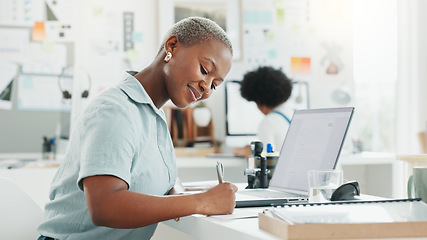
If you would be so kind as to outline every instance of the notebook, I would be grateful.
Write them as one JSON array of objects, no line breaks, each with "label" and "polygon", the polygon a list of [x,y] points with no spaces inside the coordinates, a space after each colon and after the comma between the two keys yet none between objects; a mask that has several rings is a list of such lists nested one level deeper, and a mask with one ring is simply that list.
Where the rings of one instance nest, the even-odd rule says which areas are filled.
[{"label": "notebook", "polygon": [[354,110],[353,106],[343,108],[334,108],[320,109],[298,110],[295,111],[285,139],[281,149],[274,173],[270,181],[269,188],[265,189],[241,189],[236,192],[236,207],[249,207],[279,205],[285,203],[291,203],[306,202],[308,199],[308,179],[307,174],[308,170],[330,170],[335,169]]}]

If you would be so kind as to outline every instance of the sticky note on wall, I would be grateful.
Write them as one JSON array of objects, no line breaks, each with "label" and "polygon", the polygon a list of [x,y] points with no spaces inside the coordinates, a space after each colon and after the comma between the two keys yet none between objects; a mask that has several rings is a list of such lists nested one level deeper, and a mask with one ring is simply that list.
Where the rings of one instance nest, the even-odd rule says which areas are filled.
[{"label": "sticky note on wall", "polygon": [[37,20],[34,24],[34,25],[32,33],[32,41],[37,42],[42,42],[44,41],[46,37],[45,26],[44,22],[37,22]]},{"label": "sticky note on wall", "polygon": [[310,74],[311,72],[311,58],[309,57],[291,57],[291,72],[293,73],[306,74]]}]

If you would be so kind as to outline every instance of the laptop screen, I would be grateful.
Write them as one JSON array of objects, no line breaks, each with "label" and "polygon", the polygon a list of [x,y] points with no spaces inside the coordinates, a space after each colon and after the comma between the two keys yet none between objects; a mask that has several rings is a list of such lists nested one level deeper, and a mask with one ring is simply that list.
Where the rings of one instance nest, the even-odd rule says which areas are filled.
[{"label": "laptop screen", "polygon": [[283,144],[277,164],[269,186],[287,189],[306,192],[308,191],[308,182],[307,171],[316,169],[323,170],[334,169],[338,159],[351,119],[354,109],[352,106],[347,108],[316,109],[306,110],[296,110],[293,116],[287,135]]}]

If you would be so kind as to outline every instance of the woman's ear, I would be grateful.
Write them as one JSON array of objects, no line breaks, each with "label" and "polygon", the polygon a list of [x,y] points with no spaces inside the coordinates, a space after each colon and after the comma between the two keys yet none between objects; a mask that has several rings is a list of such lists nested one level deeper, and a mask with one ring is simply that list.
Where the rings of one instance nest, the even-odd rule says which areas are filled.
[{"label": "woman's ear", "polygon": [[176,47],[178,46],[179,42],[179,40],[177,36],[175,35],[170,36],[167,40],[166,39],[165,45],[164,47],[166,52],[173,52]]}]

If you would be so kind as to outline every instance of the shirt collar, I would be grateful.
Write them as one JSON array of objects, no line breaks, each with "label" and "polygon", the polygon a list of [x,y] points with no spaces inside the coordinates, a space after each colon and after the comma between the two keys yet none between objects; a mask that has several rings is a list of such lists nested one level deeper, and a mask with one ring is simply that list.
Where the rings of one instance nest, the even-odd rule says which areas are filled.
[{"label": "shirt collar", "polygon": [[154,111],[166,121],[164,112],[162,109],[158,109],[154,104],[152,100],[142,85],[135,77],[131,75],[126,73],[127,76],[125,76],[124,83],[120,85],[120,89],[122,89],[126,94],[130,98],[134,101],[138,103],[147,104],[151,106]]},{"label": "shirt collar", "polygon": [[279,105],[274,108],[273,111],[285,112],[286,108],[286,107],[285,103],[283,103]]},{"label": "shirt collar", "polygon": [[120,88],[134,101],[140,103],[153,103],[150,97],[142,85],[136,78],[131,75],[127,75],[125,79],[124,80],[123,84],[120,85]]}]

